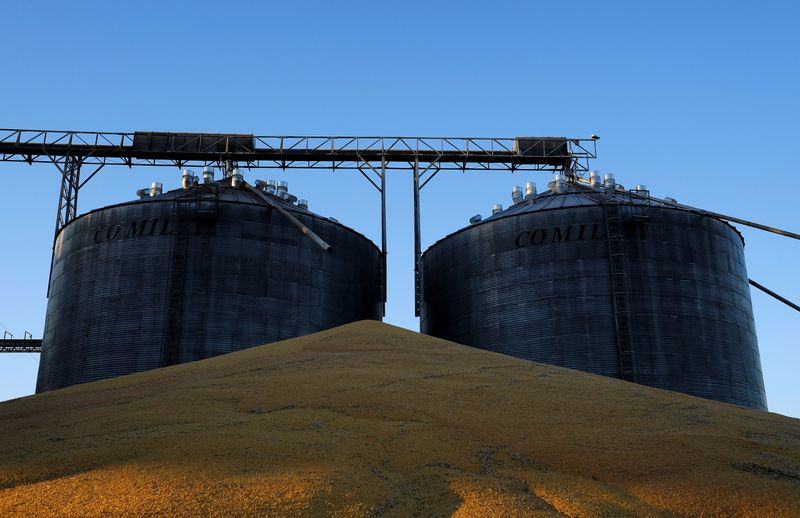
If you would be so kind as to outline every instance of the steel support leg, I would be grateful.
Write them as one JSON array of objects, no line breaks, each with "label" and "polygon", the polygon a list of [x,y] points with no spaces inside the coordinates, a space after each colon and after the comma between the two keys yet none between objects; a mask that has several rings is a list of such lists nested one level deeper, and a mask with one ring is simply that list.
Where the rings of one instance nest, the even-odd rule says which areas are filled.
[{"label": "steel support leg", "polygon": [[381,181],[380,185],[381,203],[381,239],[383,288],[382,289],[382,317],[385,317],[386,300],[387,300],[387,231],[386,218],[386,159],[384,154],[381,163]]},{"label": "steel support leg", "polygon": [[47,295],[49,298],[50,281],[52,277],[52,273],[55,249],[55,240],[62,228],[76,217],[77,213],[77,208],[78,194],[80,186],[80,170],[82,161],[82,157],[66,156],[63,163],[63,167],[56,161],[51,158],[62,175],[62,179],[59,198],[56,223],[54,233],[54,238],[49,277],[47,288]]},{"label": "steel support leg", "polygon": [[413,173],[414,222],[414,252],[415,290],[415,316],[420,316],[422,300],[422,276],[421,253],[421,235],[420,212],[420,188],[419,161],[415,158]]},{"label": "steel support leg", "polygon": [[80,181],[81,157],[67,156],[64,160],[63,168],[61,168],[62,178],[55,231],[56,236],[62,228],[76,217],[77,211],[78,194]]}]

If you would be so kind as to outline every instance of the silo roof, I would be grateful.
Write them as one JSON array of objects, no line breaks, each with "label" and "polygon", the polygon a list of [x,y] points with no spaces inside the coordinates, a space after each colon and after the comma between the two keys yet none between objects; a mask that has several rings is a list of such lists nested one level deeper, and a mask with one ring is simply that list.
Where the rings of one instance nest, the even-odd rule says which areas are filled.
[{"label": "silo roof", "polygon": [[[148,196],[131,202],[131,203],[155,201],[164,201],[182,198],[192,199],[201,198],[205,195],[216,194],[216,201],[240,203],[267,205],[257,194],[250,191],[255,188],[246,183],[239,187],[231,187],[231,178],[225,178],[209,184],[200,183],[189,189],[178,188],[153,197]],[[287,210],[322,217],[276,196],[272,196],[273,200]]]},{"label": "silo roof", "polygon": [[[209,184],[205,183],[196,184],[189,189],[177,188],[155,196],[147,196],[140,198],[96,208],[81,214],[67,224],[64,228],[76,220],[84,216],[111,208],[137,204],[176,200],[182,198],[204,200],[209,195],[213,195],[216,201],[264,206],[270,206],[255,192],[255,187],[249,183],[243,182],[241,187],[232,187],[230,178],[224,178]],[[327,217],[303,208],[273,195],[268,195],[277,204],[281,205],[286,211],[310,216],[344,228],[369,241],[375,246],[374,242],[363,234],[349,226],[344,224],[332,217]],[[63,227],[59,232],[63,231]]]},{"label": "silo roof", "polygon": [[486,217],[481,221],[488,221],[508,216],[540,211],[587,206],[602,206],[604,202],[621,203],[632,205],[645,205],[649,207],[678,208],[673,205],[652,199],[643,198],[624,190],[617,190],[610,194],[594,191],[587,187],[573,184],[567,184],[567,193],[556,193],[548,190],[541,193],[531,200],[527,200],[509,207],[504,210]]},{"label": "silo roof", "polygon": [[489,215],[476,223],[468,225],[442,237],[429,246],[424,253],[443,241],[454,235],[479,225],[504,218],[530,213],[568,208],[602,206],[607,202],[629,205],[637,205],[696,213],[720,221],[737,233],[744,244],[744,239],[741,233],[729,222],[704,212],[698,209],[694,210],[685,206],[670,203],[625,190],[618,183],[616,191],[607,194],[603,191],[596,191],[585,185],[567,182],[567,192],[559,193],[549,190],[541,192],[533,198],[513,205],[497,213]]}]

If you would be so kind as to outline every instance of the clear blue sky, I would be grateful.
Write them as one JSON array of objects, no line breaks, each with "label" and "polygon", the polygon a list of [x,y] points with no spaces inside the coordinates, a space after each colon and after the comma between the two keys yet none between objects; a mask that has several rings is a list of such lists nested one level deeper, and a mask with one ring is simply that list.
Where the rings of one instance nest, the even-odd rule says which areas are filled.
[{"label": "clear blue sky", "polygon": [[[800,232],[795,185],[800,182],[798,124],[800,120],[799,9],[794,2],[453,2],[449,8],[434,2],[151,2],[31,2],[6,3],[0,23],[5,49],[0,70],[0,127],[125,131],[156,130],[329,135],[450,135],[455,136],[602,135],[595,169],[615,173],[622,184],[646,183],[656,196],[672,196],[682,202]],[[46,303],[46,288],[59,181],[54,167],[0,164],[4,190],[0,210],[0,323],[19,337],[26,329],[41,337]],[[493,202],[509,203],[511,187],[530,179],[544,186],[547,175],[440,174],[423,192],[423,247],[463,225],[476,212],[488,213]],[[800,314],[754,290],[752,295],[770,410],[799,417]],[[351,225],[375,240],[379,239],[378,199],[367,183],[354,173],[293,172],[257,175],[289,180],[291,189],[310,199],[312,209]],[[387,322],[414,329],[410,177],[398,172],[389,177],[390,282]],[[798,302],[800,242],[740,227],[745,237],[749,276]],[[105,170],[80,193],[80,212],[132,198],[136,189],[157,178],[170,188],[179,185],[178,170],[118,169]],[[0,355],[0,400],[27,394],[34,389],[38,355]]]}]

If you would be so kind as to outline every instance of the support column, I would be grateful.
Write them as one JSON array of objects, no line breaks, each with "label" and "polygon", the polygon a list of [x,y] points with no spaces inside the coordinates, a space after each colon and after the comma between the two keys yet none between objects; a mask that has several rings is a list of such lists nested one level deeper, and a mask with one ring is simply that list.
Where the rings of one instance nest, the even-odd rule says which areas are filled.
[{"label": "support column", "polygon": [[415,317],[420,315],[422,300],[422,281],[421,248],[420,200],[420,187],[419,164],[419,159],[415,157],[413,173],[414,222],[414,250],[415,292]]},{"label": "support column", "polygon": [[64,159],[63,168],[57,161],[51,157],[52,162],[59,170],[62,177],[54,235],[53,247],[51,255],[51,262],[47,288],[47,295],[49,299],[50,283],[52,276],[55,248],[55,240],[62,228],[76,217],[77,213],[77,208],[78,194],[80,186],[80,170],[82,161],[81,157],[68,155]]},{"label": "support column", "polygon": [[82,158],[74,156],[65,156],[64,161],[63,168],[59,167],[62,174],[62,179],[58,206],[57,219],[55,229],[55,236],[67,224],[77,216],[77,206]]},{"label": "support column", "polygon": [[382,290],[382,315],[384,318],[386,313],[387,289],[387,237],[386,212],[386,157],[382,154],[381,163],[381,186],[380,190],[381,198],[381,237],[383,285]]}]

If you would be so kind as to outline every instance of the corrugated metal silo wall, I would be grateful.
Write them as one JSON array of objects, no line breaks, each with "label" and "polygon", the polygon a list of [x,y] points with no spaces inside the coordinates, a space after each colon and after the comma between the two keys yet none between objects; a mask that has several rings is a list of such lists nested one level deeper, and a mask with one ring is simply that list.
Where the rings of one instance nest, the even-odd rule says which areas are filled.
[{"label": "corrugated metal silo wall", "polygon": [[[380,319],[380,251],[364,237],[340,225],[305,214],[294,214],[333,246],[334,252],[324,253],[275,211],[260,205],[220,202],[216,219],[192,219],[187,246],[180,329],[179,362],[185,362],[298,336],[363,319]],[[168,200],[126,204],[99,210],[75,220],[62,231],[57,240],[37,387],[37,392],[161,367],[167,311],[167,293],[170,281],[175,202]]]},{"label": "corrugated metal silo wall", "polygon": [[[424,333],[521,358],[610,376],[619,377],[617,346],[603,208],[599,205],[523,213],[471,226],[434,244],[424,255],[424,299],[420,327]],[[741,238],[730,226],[711,218],[677,210],[650,208],[645,225],[626,225],[626,249],[632,334],[638,382],[648,385],[756,408],[767,408],[750,300]]]}]

